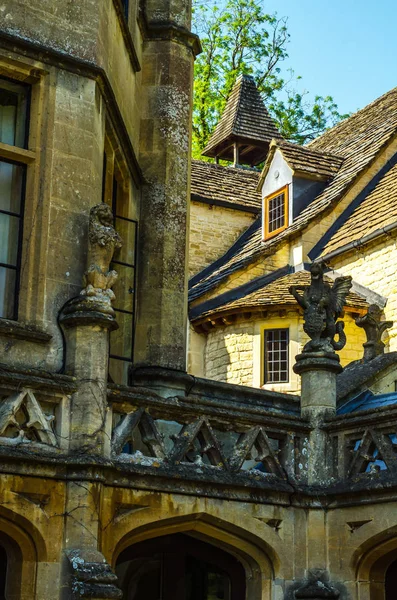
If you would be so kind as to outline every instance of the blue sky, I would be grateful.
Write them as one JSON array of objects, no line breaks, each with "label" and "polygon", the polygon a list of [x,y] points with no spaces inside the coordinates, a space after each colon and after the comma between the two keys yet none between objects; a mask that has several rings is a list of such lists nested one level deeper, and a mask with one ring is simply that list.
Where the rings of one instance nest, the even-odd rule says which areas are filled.
[{"label": "blue sky", "polygon": [[292,68],[296,74],[302,76],[301,91],[305,89],[314,94],[333,96],[341,112],[354,112],[397,85],[397,1],[387,0],[263,0],[265,11],[288,17],[288,30],[291,37],[288,49],[289,57],[284,65]]}]

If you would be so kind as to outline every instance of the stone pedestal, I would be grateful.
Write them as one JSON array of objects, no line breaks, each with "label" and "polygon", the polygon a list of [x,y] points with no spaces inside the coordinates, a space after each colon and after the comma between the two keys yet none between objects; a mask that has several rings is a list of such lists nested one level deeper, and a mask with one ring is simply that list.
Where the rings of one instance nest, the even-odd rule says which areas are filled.
[{"label": "stone pedestal", "polygon": [[339,357],[336,353],[314,352],[312,353],[304,353],[296,356],[296,363],[293,371],[301,376],[301,408],[302,416],[310,418],[314,415],[320,414],[324,416],[326,414],[331,416],[336,414],[336,375],[343,371]]},{"label": "stone pedestal", "polygon": [[109,349],[109,331],[118,327],[111,305],[96,298],[82,296],[71,301],[65,306],[60,317],[60,321],[64,328],[66,351],[65,372],[76,377],[78,381],[78,391],[72,396],[70,432],[70,449],[80,453],[88,454],[103,455],[105,450],[106,433],[108,361]]},{"label": "stone pedestal", "polygon": [[294,371],[301,376],[301,415],[310,422],[312,429],[310,436],[307,466],[307,480],[308,484],[324,485],[329,481],[330,475],[329,461],[327,459],[327,436],[322,427],[324,419],[336,415],[336,377],[342,370],[337,353],[317,352],[307,352],[297,356]]}]

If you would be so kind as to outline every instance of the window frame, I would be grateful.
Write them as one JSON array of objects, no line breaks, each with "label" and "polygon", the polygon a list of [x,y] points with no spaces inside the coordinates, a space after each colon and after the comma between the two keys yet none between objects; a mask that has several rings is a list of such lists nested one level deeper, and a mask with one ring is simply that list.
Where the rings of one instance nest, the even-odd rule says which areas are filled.
[{"label": "window frame", "polygon": [[17,321],[19,316],[21,281],[21,271],[24,240],[25,209],[27,188],[28,167],[35,159],[35,154],[28,150],[29,144],[31,117],[32,95],[32,85],[17,78],[10,77],[2,73],[0,76],[0,92],[2,88],[1,82],[5,81],[25,89],[26,95],[26,103],[23,141],[21,146],[8,144],[0,141],[0,162],[11,164],[22,168],[21,191],[20,208],[18,213],[0,209],[0,214],[8,215],[19,219],[17,248],[16,249],[17,255],[16,264],[0,263],[0,267],[15,271],[16,275],[14,288],[13,307],[12,315],[4,316],[0,315],[0,320],[5,321]]},{"label": "window frame", "polygon": [[[282,231],[288,226],[289,214],[289,185],[287,184],[270,194],[264,197],[263,202],[263,208],[264,220],[263,227],[264,239],[267,240],[273,237]],[[269,205],[271,200],[281,195],[282,193],[284,197],[284,225],[273,231],[269,232]]]},{"label": "window frame", "polygon": [[[263,367],[263,385],[281,385],[290,384],[290,327],[272,327],[274,328],[263,329],[263,338],[262,342],[263,352],[263,358],[262,363]],[[274,381],[268,380],[268,362],[267,355],[268,357],[267,342],[267,336],[270,332],[287,332],[286,349],[287,354],[286,361],[287,362],[286,369],[286,374],[287,378],[284,380],[280,380]]]},{"label": "window frame", "polygon": [[[111,351],[112,332],[109,337],[109,364],[111,359],[117,360],[126,363],[133,364],[134,358],[134,342],[136,325],[137,299],[136,289],[137,287],[137,267],[138,247],[139,223],[137,219],[131,219],[117,214],[117,195],[115,192],[114,182],[122,189],[124,193],[128,194],[132,193],[131,184],[135,182],[127,167],[125,162],[122,157],[120,147],[109,123],[107,123],[104,147],[102,187],[102,201],[108,204],[112,210],[114,222],[114,226],[117,232],[117,218],[135,224],[134,257],[134,264],[126,263],[113,258],[110,267],[117,271],[117,265],[122,265],[134,269],[133,285],[134,289],[133,304],[132,311],[117,308],[113,305],[114,312],[127,314],[132,316],[131,349],[131,354],[129,357],[113,354]],[[113,381],[111,376],[109,371],[109,379]]]}]

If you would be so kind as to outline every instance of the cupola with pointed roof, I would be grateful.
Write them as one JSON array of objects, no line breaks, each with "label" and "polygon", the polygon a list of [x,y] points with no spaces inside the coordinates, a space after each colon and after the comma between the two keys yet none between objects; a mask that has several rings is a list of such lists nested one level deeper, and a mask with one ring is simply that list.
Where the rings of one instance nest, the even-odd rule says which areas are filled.
[{"label": "cupola with pointed roof", "polygon": [[265,160],[272,139],[283,139],[266,108],[253,78],[247,75],[239,75],[232,89],[221,117],[202,154],[206,156],[232,161],[235,165],[242,164],[254,166]]}]

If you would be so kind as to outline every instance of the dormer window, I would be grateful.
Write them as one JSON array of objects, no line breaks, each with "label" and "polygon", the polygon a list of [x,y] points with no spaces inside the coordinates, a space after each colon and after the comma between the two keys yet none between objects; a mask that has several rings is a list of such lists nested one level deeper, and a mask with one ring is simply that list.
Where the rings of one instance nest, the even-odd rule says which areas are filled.
[{"label": "dormer window", "polygon": [[270,195],[264,198],[264,238],[267,239],[275,235],[287,227],[288,223],[288,184]]}]

